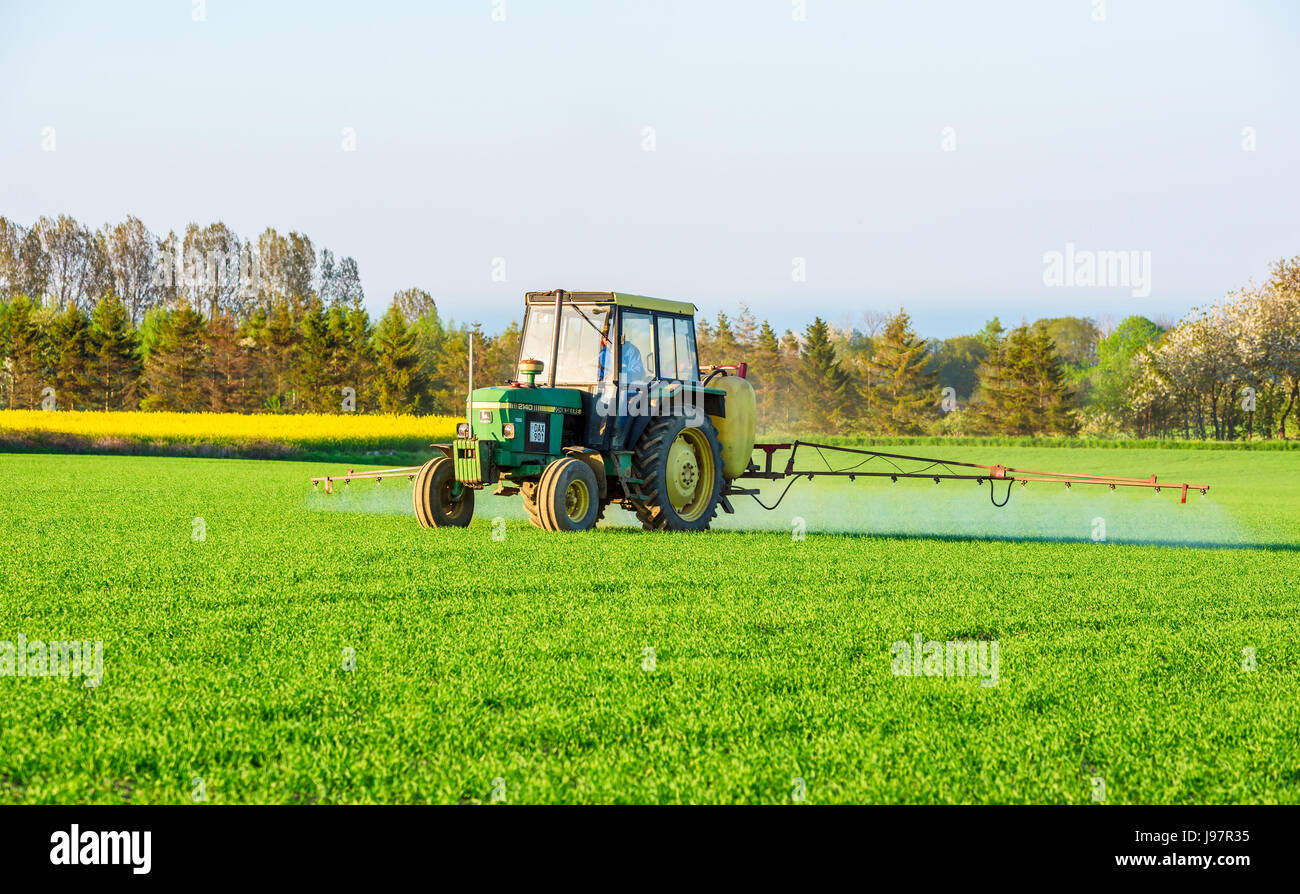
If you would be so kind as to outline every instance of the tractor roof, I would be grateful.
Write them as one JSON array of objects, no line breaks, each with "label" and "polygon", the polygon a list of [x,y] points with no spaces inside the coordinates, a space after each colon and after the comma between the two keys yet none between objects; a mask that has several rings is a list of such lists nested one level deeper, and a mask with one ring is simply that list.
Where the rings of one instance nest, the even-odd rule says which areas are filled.
[{"label": "tractor roof", "polygon": [[[693,303],[637,295],[626,293],[603,291],[569,291],[565,293],[566,301],[582,304],[610,304],[642,310],[649,310],[693,316],[696,309]],[[554,291],[550,292],[526,292],[526,304],[546,304],[554,302]]]}]

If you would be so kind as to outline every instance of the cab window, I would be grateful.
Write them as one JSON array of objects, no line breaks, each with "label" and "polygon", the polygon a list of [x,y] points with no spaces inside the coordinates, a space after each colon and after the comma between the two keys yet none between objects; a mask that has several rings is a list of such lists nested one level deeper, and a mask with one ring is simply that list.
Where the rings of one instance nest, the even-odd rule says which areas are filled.
[{"label": "cab window", "polygon": [[657,318],[658,342],[658,374],[660,378],[671,379],[679,378],[674,329],[674,318],[660,314]]},{"label": "cab window", "polygon": [[690,318],[676,317],[674,323],[675,356],[677,369],[677,378],[690,382],[699,381],[699,367],[696,352],[693,322]]},{"label": "cab window", "polygon": [[654,347],[651,314],[644,312],[625,309],[622,313],[622,348],[620,358],[620,381],[625,384],[649,382],[654,366]]},{"label": "cab window", "polygon": [[[603,342],[609,331],[609,311],[608,307],[566,305],[562,310],[559,333],[559,344],[555,382],[569,384],[584,384],[598,381],[598,362]],[[551,342],[554,332],[554,309],[549,306],[529,307],[521,342],[520,360],[536,359],[549,364],[551,353]],[[547,380],[548,372],[544,369],[542,379]]]},{"label": "cab window", "polygon": [[656,325],[658,340],[657,370],[660,378],[680,380],[690,382],[698,381],[699,375],[692,321],[687,318],[656,313]]}]

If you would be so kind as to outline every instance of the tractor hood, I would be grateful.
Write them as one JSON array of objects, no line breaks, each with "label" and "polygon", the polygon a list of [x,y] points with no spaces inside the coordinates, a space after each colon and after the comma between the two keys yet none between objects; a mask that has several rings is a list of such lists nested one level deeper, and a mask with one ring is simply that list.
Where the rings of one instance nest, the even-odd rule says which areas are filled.
[{"label": "tractor hood", "polygon": [[578,415],[582,412],[580,393],[577,389],[538,387],[495,386],[475,389],[470,395],[469,408],[471,425],[477,433],[477,425],[483,420],[483,411],[489,411],[492,418],[505,411],[509,411],[509,417],[501,416],[500,422],[515,421],[514,416],[529,412],[554,413]]},{"label": "tractor hood", "polygon": [[473,437],[480,440],[497,442],[497,449],[508,452],[501,454],[503,462],[516,455],[529,454],[558,455],[566,419],[580,416],[582,404],[579,390],[561,388],[496,386],[476,389],[471,393],[467,409],[468,419]]}]

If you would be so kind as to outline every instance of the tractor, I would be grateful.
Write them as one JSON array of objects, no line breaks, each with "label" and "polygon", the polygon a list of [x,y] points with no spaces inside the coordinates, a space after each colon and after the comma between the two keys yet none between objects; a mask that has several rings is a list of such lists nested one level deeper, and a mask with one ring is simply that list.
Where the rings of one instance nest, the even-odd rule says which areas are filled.
[{"label": "tractor", "polygon": [[[734,513],[731,496],[751,496],[762,509],[775,510],[798,479],[814,477],[916,479],[971,482],[987,488],[994,507],[1006,506],[1014,484],[1101,485],[1151,489],[1176,488],[1185,504],[1189,488],[1205,496],[1209,485],[1160,482],[1154,474],[1144,478],[1039,471],[808,442],[756,443],[756,397],[744,363],[700,369],[697,356],[693,304],[618,292],[556,291],[528,293],[514,380],[476,389],[473,385],[473,338],[470,342],[470,377],[465,417],[451,443],[432,445],[439,453],[425,465],[312,478],[332,494],[334,481],[403,477],[413,480],[414,514],[422,527],[468,527],[473,516],[476,492],[492,485],[494,496],[521,495],[532,525],[550,531],[581,531],[593,528],[613,502],[633,512],[645,530],[707,531],[719,510]],[[738,486],[737,481],[789,479],[774,504],[763,503],[757,489]],[[799,449],[814,453],[816,466],[799,468]],[[784,469],[772,467],[777,452],[786,453]],[[833,466],[833,457],[848,457],[849,465]],[[761,467],[752,460],[759,450],[766,456]],[[1000,502],[994,487],[1006,487]]]},{"label": "tractor", "polygon": [[423,527],[466,526],[472,517],[476,490],[494,485],[494,496],[521,495],[532,524],[549,531],[582,531],[593,527],[613,502],[633,511],[646,530],[707,530],[719,507],[731,513],[730,483],[747,469],[755,440],[756,400],[743,368],[719,368],[702,377],[697,358],[693,304],[616,292],[527,292],[515,380],[469,391],[466,421],[458,425],[456,438],[415,473],[414,497],[415,515]]}]

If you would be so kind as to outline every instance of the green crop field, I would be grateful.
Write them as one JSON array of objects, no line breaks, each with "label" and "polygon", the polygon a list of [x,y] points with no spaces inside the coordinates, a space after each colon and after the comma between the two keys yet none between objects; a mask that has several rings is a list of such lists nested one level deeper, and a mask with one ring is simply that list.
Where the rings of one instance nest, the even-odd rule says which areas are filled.
[{"label": "green crop field", "polygon": [[[927,452],[1014,465],[1211,483],[1209,497],[1030,486],[999,510],[972,483],[800,481],[775,513],[742,502],[707,535],[641,534],[620,509],[588,534],[547,534],[529,527],[518,500],[481,496],[470,528],[426,531],[413,521],[406,481],[360,482],[331,496],[311,491],[306,477],[338,470],[329,464],[217,459],[16,454],[0,458],[0,641],[102,641],[102,679],[0,675],[0,802],[776,802],[1090,802],[1103,793],[1107,802],[1300,802],[1300,609],[1300,454],[1253,451],[932,447]],[[996,678],[896,675],[893,644],[915,639],[997,645]]]}]

